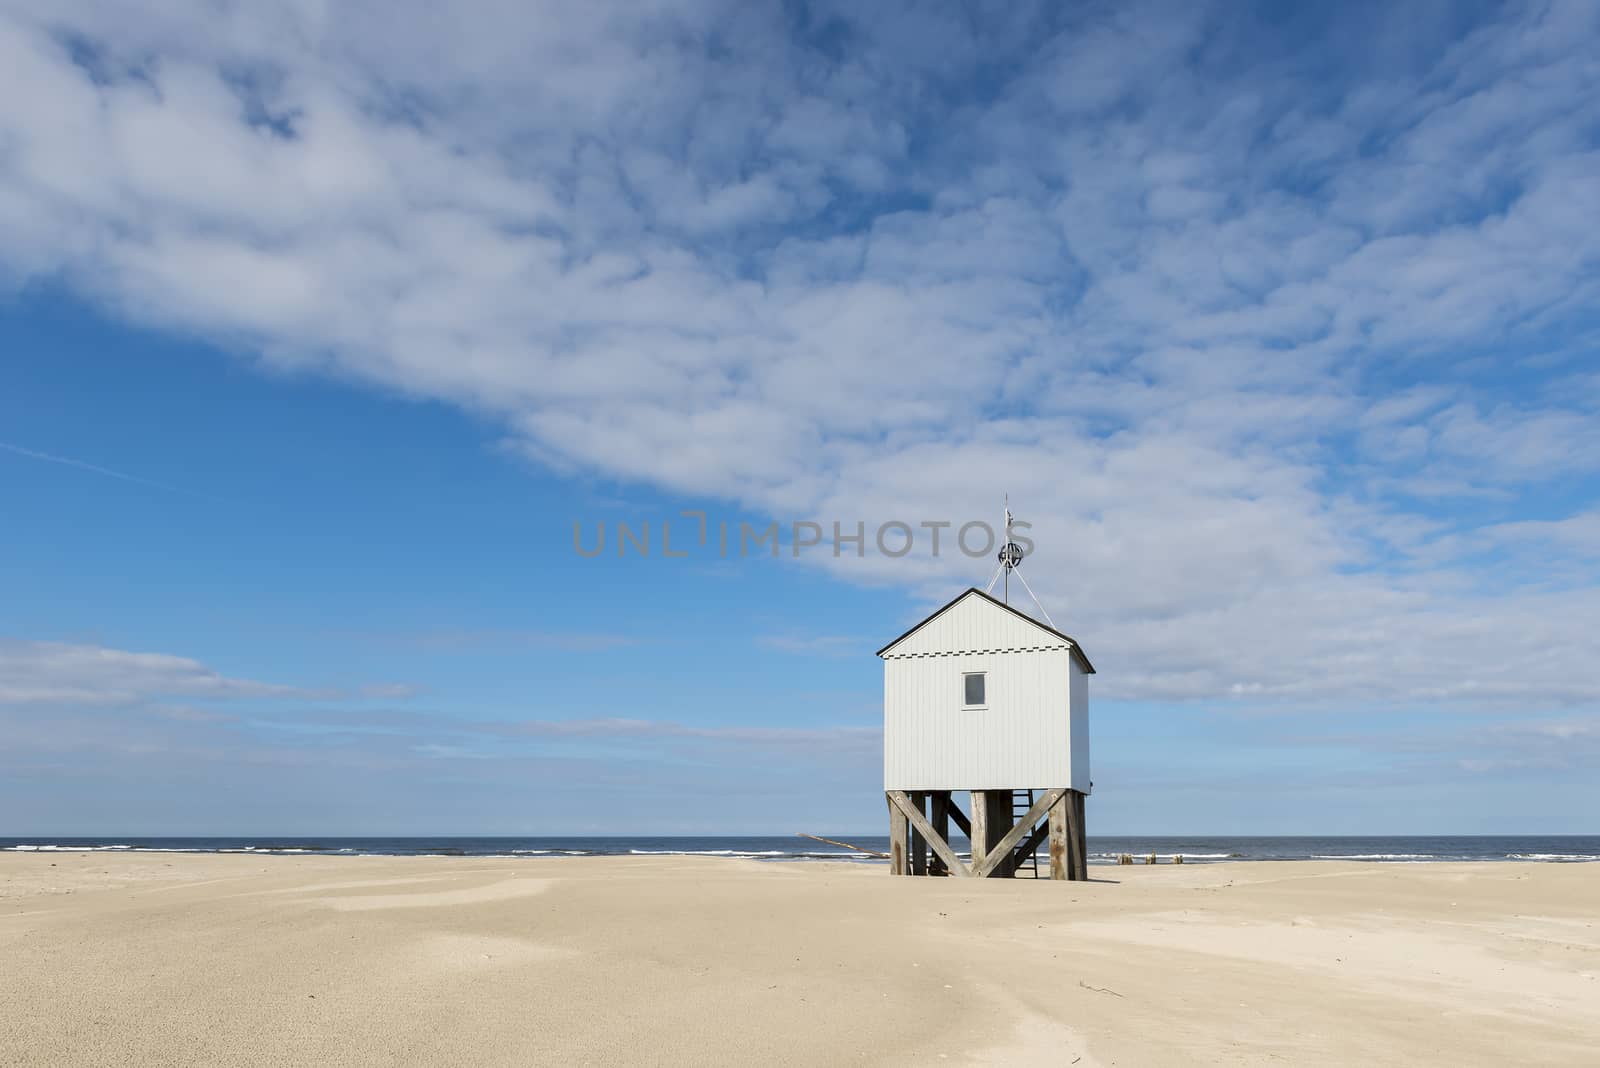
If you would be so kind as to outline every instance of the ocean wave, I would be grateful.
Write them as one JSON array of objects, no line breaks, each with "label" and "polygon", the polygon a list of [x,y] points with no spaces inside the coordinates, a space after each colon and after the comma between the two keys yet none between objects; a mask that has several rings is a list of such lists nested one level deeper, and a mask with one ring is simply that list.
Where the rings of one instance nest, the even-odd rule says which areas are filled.
[{"label": "ocean wave", "polygon": [[753,857],[762,856],[777,856],[796,855],[787,851],[775,850],[736,850],[732,849],[712,850],[643,850],[634,848],[629,850],[630,855],[706,856]]},{"label": "ocean wave", "polygon": [[[1187,859],[1219,859],[1240,858],[1244,854],[1234,853],[1191,853],[1187,852],[1175,853],[1157,851],[1156,855],[1160,858],[1169,858],[1175,856],[1181,856]],[[1123,855],[1130,855],[1136,858],[1148,857],[1152,851],[1146,850],[1137,852],[1130,851],[1090,853],[1090,859],[1108,859],[1113,860]]]},{"label": "ocean wave", "polygon": [[[1212,861],[1244,858],[1244,853],[1181,853],[1155,852],[1159,862],[1169,862],[1176,857],[1180,857],[1186,861]],[[1131,852],[1126,851],[1091,853],[1087,857],[1091,863],[1106,863],[1115,864],[1121,856],[1131,856],[1136,863],[1141,863],[1152,854],[1149,850]],[[1040,858],[1048,855],[1040,852]]]},{"label": "ocean wave", "polygon": [[13,846],[0,847],[0,851],[45,852],[86,852],[109,851],[139,851],[140,847],[122,844],[96,845],[46,844],[18,844]]},{"label": "ocean wave", "polygon": [[[715,838],[575,838],[548,840],[526,839],[326,838],[287,836],[275,838],[0,839],[0,851],[39,857],[100,854],[226,854],[250,856],[427,856],[561,859],[565,857],[626,856],[683,856],[736,858],[762,862],[820,862],[874,865],[884,863],[883,858],[824,844],[803,844],[779,837]],[[1088,862],[1097,866],[1113,864],[1124,854],[1141,864],[1153,851],[1161,864],[1171,864],[1176,856],[1189,863],[1301,861],[1341,861],[1349,863],[1430,863],[1449,862],[1600,863],[1600,836],[1529,836],[1518,838],[1350,839],[1210,839],[1214,844],[1185,849],[1182,839],[1143,842],[1112,838],[1093,843]],[[862,839],[881,851],[888,847],[875,839]],[[1047,864],[1047,851],[1038,851],[1040,870]],[[1343,853],[1316,852],[1320,849],[1348,849]],[[967,850],[957,850],[964,860],[971,855]]]}]

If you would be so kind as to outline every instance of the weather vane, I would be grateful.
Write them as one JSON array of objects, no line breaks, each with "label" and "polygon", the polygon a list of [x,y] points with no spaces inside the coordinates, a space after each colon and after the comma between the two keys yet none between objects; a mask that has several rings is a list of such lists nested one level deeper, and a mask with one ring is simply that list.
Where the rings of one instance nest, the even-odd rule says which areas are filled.
[{"label": "weather vane", "polygon": [[1004,541],[997,555],[999,566],[984,592],[989,593],[997,580],[1003,580],[1003,601],[1009,606],[1009,580],[1013,572],[1046,621],[1051,627],[1055,626],[1048,613],[1018,570],[1025,554],[1021,546],[1013,540],[1012,531],[1014,517],[1009,508],[1009,493],[1004,497]]}]

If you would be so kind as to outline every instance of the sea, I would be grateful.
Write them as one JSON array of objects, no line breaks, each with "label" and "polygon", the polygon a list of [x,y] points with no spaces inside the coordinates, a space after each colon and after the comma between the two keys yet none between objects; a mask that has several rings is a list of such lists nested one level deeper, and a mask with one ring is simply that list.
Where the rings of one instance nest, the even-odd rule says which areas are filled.
[{"label": "sea", "polygon": [[[68,837],[0,838],[0,852],[86,852],[229,853],[263,855],[448,856],[490,858],[555,858],[585,856],[698,856],[741,858],[762,861],[845,861],[869,865],[885,862],[868,854],[798,836],[637,837],[597,836],[565,837],[329,837],[292,835],[271,837]],[[1181,855],[1186,864],[1231,861],[1353,861],[1379,863],[1480,862],[1527,861],[1561,863],[1600,861],[1600,835],[1574,836],[1513,835],[1509,836],[1262,837],[1256,836],[1089,836],[1090,863],[1113,865],[1122,853],[1142,860],[1153,853],[1162,863]],[[887,853],[889,840],[883,836],[827,835],[877,853]]]}]

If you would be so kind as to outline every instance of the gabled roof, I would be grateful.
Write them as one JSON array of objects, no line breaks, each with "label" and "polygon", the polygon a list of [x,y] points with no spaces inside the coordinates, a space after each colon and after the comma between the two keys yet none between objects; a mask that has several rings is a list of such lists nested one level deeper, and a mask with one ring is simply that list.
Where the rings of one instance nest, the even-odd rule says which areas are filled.
[{"label": "gabled roof", "polygon": [[1011,606],[975,587],[971,587],[877,651],[876,655],[881,657],[968,597],[974,595],[1054,636],[1067,642],[1074,656],[1080,663],[1086,673],[1095,673],[1095,669],[1083,652],[1079,643],[1071,637]]}]

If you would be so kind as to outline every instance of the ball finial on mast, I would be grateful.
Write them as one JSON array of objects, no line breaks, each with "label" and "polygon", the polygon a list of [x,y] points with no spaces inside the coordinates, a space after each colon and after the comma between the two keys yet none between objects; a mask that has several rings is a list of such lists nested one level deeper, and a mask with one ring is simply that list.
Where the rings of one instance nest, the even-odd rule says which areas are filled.
[{"label": "ball finial on mast", "polygon": [[1004,541],[997,556],[999,565],[985,592],[991,591],[996,580],[1003,579],[1003,601],[1009,606],[1009,580],[1013,572],[1017,572],[1017,578],[1047,623],[1054,628],[1053,621],[1018,570],[1025,554],[1021,546],[1013,540],[1013,528],[1014,518],[1009,507],[1009,493],[1004,496]]}]

